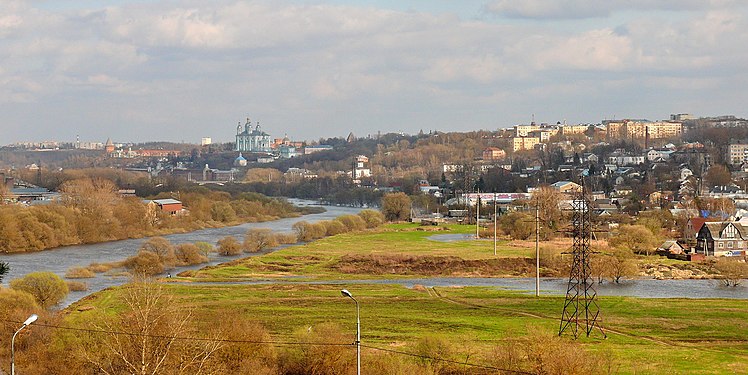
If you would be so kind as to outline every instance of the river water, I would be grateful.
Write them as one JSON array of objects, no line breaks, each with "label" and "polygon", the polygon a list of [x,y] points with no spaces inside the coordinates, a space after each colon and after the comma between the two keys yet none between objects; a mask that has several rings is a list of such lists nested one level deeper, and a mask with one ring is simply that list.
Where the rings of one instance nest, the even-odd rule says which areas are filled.
[{"label": "river water", "polygon": [[[71,246],[36,252],[0,255],[0,262],[7,262],[11,269],[2,281],[6,286],[8,281],[36,271],[49,271],[63,277],[67,270],[73,267],[85,267],[92,263],[107,263],[120,261],[135,254],[146,238],[142,238],[83,245]],[[164,235],[172,244],[191,243],[204,241],[215,245],[217,241],[227,236],[235,236],[240,242],[247,230],[253,228],[267,228],[277,232],[290,232],[294,223],[301,221],[314,222],[333,219],[341,215],[358,213],[362,208],[335,206],[323,206],[327,211],[323,213],[306,215],[298,218],[290,218],[258,223],[247,223],[235,226],[204,229],[187,233]],[[88,290],[70,293],[61,305],[66,306],[90,294],[112,286],[121,285],[130,279],[126,276],[115,276],[104,273],[92,278],[75,280],[87,283]],[[229,261],[238,258],[260,254],[244,254],[236,256],[222,256],[215,253],[209,255],[209,263],[194,266],[180,267],[169,271],[172,275],[185,270],[196,269]],[[313,201],[288,200],[297,205],[310,205]]]},{"label": "river water", "polygon": [[[130,239],[118,241],[66,247],[38,252],[0,255],[0,262],[8,262],[11,269],[4,279],[6,286],[8,281],[36,271],[51,271],[63,277],[70,267],[86,266],[93,262],[104,263],[120,261],[135,254],[146,239]],[[624,281],[620,284],[607,283],[594,285],[599,296],[627,296],[647,298],[715,298],[748,299],[748,286],[725,287],[717,280],[667,280],[638,279]],[[229,227],[204,229],[188,233],[165,235],[167,239],[174,244],[191,243],[202,241],[214,244],[225,236],[235,236],[239,241],[249,228],[267,228],[277,232],[291,232],[293,224],[299,221],[313,222],[332,219],[338,216],[360,212],[361,208],[330,206],[322,206],[328,210],[323,213],[260,223],[248,223]],[[478,286],[501,288],[534,293],[535,283],[534,278],[474,278],[435,277],[431,278],[403,279],[350,280],[307,282],[344,285],[355,284],[391,284],[412,287],[416,285],[443,287]],[[126,276],[98,274],[94,278],[80,279],[88,285],[88,291],[71,292],[61,305],[66,306],[90,294],[112,286],[122,285],[130,279]],[[565,295],[567,287],[567,280],[558,278],[543,278],[540,283],[541,295]],[[243,257],[259,255],[263,253],[223,256],[213,253],[208,264],[180,267],[170,271],[174,275],[184,270],[197,269]],[[469,240],[472,236],[460,234],[433,235],[435,241],[454,241]],[[288,280],[237,282],[234,284],[258,284],[304,282]],[[309,201],[292,200],[293,204],[302,205],[313,203]]]}]

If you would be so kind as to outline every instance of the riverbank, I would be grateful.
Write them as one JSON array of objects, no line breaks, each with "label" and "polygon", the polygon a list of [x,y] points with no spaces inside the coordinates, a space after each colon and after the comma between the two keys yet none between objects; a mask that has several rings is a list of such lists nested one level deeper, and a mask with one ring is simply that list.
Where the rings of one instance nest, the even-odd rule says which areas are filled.
[{"label": "riverbank", "polygon": [[[28,207],[15,205],[0,206],[0,254],[10,254],[58,249],[62,247],[124,240],[191,232],[196,230],[238,225],[243,223],[262,222],[294,217],[317,212],[324,209],[319,206],[296,207],[284,199],[270,198],[257,194],[241,194],[236,197],[215,192],[184,193],[185,198],[193,204],[176,214],[165,213],[153,205],[148,205],[136,198],[86,196],[77,200],[69,199],[70,204],[55,203]],[[106,205],[100,203],[112,200]]]},{"label": "riverbank", "polygon": [[[535,276],[535,255],[534,242],[498,239],[495,256],[493,240],[474,240],[473,226],[449,225],[436,232],[432,227],[421,227],[416,224],[405,223],[400,224],[389,224],[375,231],[340,235],[305,244],[288,247],[264,256],[236,260],[226,264],[183,273],[179,276],[208,281],[294,278],[301,280],[326,280],[436,277],[507,277],[518,278]],[[716,279],[721,277],[718,271],[708,264],[680,261],[657,256],[633,256],[630,261],[635,263],[636,270],[624,276],[622,280],[634,278],[665,279]],[[570,238],[558,238],[551,241],[541,242],[540,277],[563,278],[568,277]],[[592,246],[605,246],[596,243]]]},{"label": "riverbank", "polygon": [[[41,271],[49,271],[63,277],[71,267],[85,267],[92,263],[112,263],[121,261],[135,254],[146,239],[142,238],[107,242],[95,244],[68,246],[49,251],[7,254],[0,254],[0,262],[9,262],[10,270],[3,279],[5,285],[11,280],[22,277],[30,272]],[[294,224],[300,221],[316,222],[330,220],[342,215],[359,213],[360,208],[333,206],[323,206],[326,212],[297,217],[257,223],[244,223],[239,225],[205,229],[184,233],[179,233],[163,236],[173,244],[204,242],[215,244],[222,238],[229,236],[240,238],[250,229],[269,229],[275,232],[291,232]],[[95,277],[82,280],[87,284],[88,290],[71,292],[61,306],[66,306],[92,293],[128,282],[129,275],[105,273],[95,275]],[[261,256],[264,252],[253,254],[243,254],[235,256],[224,256],[214,253],[209,254],[209,263],[197,266],[179,267],[169,272],[173,274],[184,271],[198,269],[207,265],[214,265],[249,256]]]}]

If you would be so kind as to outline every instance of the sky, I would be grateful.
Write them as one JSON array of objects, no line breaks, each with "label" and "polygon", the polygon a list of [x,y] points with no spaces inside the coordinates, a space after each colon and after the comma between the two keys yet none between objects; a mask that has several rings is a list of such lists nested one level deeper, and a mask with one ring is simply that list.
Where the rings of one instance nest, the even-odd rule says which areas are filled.
[{"label": "sky", "polygon": [[272,136],[303,140],[394,132],[493,130],[531,122],[595,123],[611,118],[667,119],[671,113],[690,113],[697,116],[748,115],[748,0],[382,0],[152,1],[138,0],[1,0],[0,5],[0,144],[42,140],[87,141],[143,142],[151,140],[198,143],[203,136],[218,142],[233,141],[237,124],[249,118]]}]

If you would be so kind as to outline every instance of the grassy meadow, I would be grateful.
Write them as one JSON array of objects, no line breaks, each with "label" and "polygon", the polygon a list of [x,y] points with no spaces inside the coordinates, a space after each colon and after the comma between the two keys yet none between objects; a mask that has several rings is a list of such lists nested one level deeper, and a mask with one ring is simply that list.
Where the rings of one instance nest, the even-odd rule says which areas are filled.
[{"label": "grassy meadow", "polygon": [[[535,256],[532,242],[498,241],[498,257],[493,256],[493,240],[442,242],[427,239],[434,234],[475,233],[471,226],[450,226],[448,231],[423,231],[410,224],[395,224],[373,231],[343,234],[261,255],[185,273],[163,285],[179,307],[194,312],[195,324],[209,327],[217,312],[230,311],[258,322],[278,341],[289,340],[324,323],[334,323],[353,341],[355,330],[355,305],[339,291],[346,287],[361,303],[362,343],[376,347],[414,353],[424,338],[440,338],[451,345],[449,358],[458,361],[497,366],[497,358],[514,346],[526,345],[526,338],[539,332],[550,337],[557,335],[564,301],[562,296],[534,296],[520,292],[484,287],[415,287],[411,289],[395,285],[365,284],[345,284],[344,280],[434,276],[522,276],[528,269],[499,268],[495,262],[522,265],[521,260]],[[721,374],[748,373],[748,300],[647,299],[624,297],[598,297],[602,321],[607,338],[603,339],[599,332],[575,341],[565,334],[560,345],[575,345],[610,360],[612,373],[631,374]],[[121,287],[102,291],[70,307],[66,320],[71,325],[84,324],[90,314],[118,314],[124,307],[120,301]],[[419,264],[402,272],[387,273],[390,260],[414,261]],[[566,239],[542,245],[557,253],[568,250],[570,244]],[[250,284],[252,280],[318,281],[314,283]],[[453,262],[428,268],[421,265],[445,257],[454,257]],[[363,367],[378,351],[371,348],[363,348]]]},{"label": "grassy meadow", "polygon": [[[519,340],[533,330],[556,335],[564,299],[557,296],[536,297],[521,293],[482,287],[450,288],[408,288],[391,285],[358,284],[345,286],[324,284],[246,285],[228,285],[172,284],[167,288],[181,308],[194,310],[196,319],[214,319],[213,315],[200,312],[229,311],[251,317],[267,329],[275,340],[293,340],[295,333],[309,329],[323,323],[335,323],[352,338],[355,331],[355,307],[352,301],[341,296],[340,288],[348,288],[361,303],[362,341],[368,345],[414,352],[418,340],[427,337],[443,337],[454,343],[455,358],[473,363],[491,363],[491,353],[502,343]],[[599,302],[606,340],[596,330],[591,337],[578,340],[585,349],[611,356],[617,374],[727,374],[748,372],[748,310],[744,300],[643,299],[618,297],[600,297]],[[88,314],[106,311],[113,313],[122,308],[116,296],[120,292],[118,288],[98,293],[95,298],[83,301],[74,306],[86,311],[73,313],[68,319],[72,322],[82,322]],[[364,348],[364,356],[376,354],[376,350]]]},{"label": "grassy meadow", "polygon": [[[432,235],[449,234],[475,234],[475,226],[455,225],[446,226],[444,230],[431,230],[436,227],[420,227],[415,224],[391,224],[374,231],[342,234],[308,243],[290,247],[260,256],[247,258],[197,271],[188,271],[182,275],[193,278],[217,280],[298,277],[305,279],[332,279],[377,278],[432,276],[437,274],[447,276],[523,276],[512,267],[505,268],[488,265],[483,265],[480,261],[503,259],[534,258],[534,244],[527,241],[512,241],[503,239],[497,240],[497,256],[493,256],[493,240],[443,242],[429,239]],[[386,263],[405,263],[404,257],[416,263],[416,268],[399,273],[387,269]],[[559,252],[570,249],[571,241],[562,239],[551,243],[543,243],[543,247]],[[443,257],[453,257],[472,262],[466,265],[456,264],[439,264]],[[355,261],[372,267],[357,269]],[[430,268],[424,266],[423,262],[437,263]]]}]

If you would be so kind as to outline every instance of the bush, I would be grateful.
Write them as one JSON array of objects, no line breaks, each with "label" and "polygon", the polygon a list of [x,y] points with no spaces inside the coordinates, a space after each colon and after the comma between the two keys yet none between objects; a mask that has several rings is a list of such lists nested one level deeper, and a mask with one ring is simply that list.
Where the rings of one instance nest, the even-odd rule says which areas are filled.
[{"label": "bush", "polygon": [[363,218],[357,215],[343,215],[337,218],[333,221],[338,221],[342,223],[346,227],[347,231],[357,231],[362,230],[367,228],[367,225]]},{"label": "bush", "polygon": [[423,356],[418,360],[423,366],[437,374],[444,373],[450,373],[450,368],[454,366],[446,362],[433,359],[434,358],[450,360],[453,360],[456,352],[453,344],[447,338],[439,336],[424,336],[417,342],[415,350],[418,355]]},{"label": "bush", "polygon": [[68,295],[69,291],[67,286],[64,280],[52,272],[33,272],[19,279],[15,279],[10,282],[10,287],[13,289],[23,291],[32,295],[40,306],[45,309],[54,306],[63,300]]},{"label": "bush", "polygon": [[544,329],[531,327],[530,334],[518,340],[506,341],[495,350],[492,359],[492,365],[514,372],[524,372],[536,374],[602,374],[617,373],[612,357],[606,352],[590,352],[584,349],[580,343],[565,337],[560,337]]},{"label": "bush", "polygon": [[128,258],[124,261],[123,265],[136,275],[139,276],[151,276],[163,273],[165,269],[164,265],[158,255],[150,251],[140,250],[136,255]]},{"label": "bush", "polygon": [[529,239],[535,233],[535,227],[532,222],[534,219],[529,215],[517,212],[513,212],[503,216],[499,220],[499,224],[502,231],[514,239],[521,240]]},{"label": "bush", "polygon": [[314,326],[310,330],[305,329],[300,333],[296,333],[296,341],[307,343],[288,348],[280,354],[279,363],[281,368],[279,372],[283,374],[349,374],[356,362],[355,355],[355,347],[343,348],[335,346],[315,345],[308,343],[321,342],[331,342],[340,343],[353,341],[354,336],[342,334],[340,330],[336,325],[327,323]]},{"label": "bush", "polygon": [[311,224],[305,221],[300,221],[293,224],[292,228],[296,235],[299,241],[308,242],[313,240],[311,230]]},{"label": "bush", "polygon": [[140,248],[141,251],[147,251],[156,254],[165,268],[173,268],[176,264],[177,260],[174,251],[174,246],[166,239],[162,237],[153,237],[146,240]]},{"label": "bush", "polygon": [[278,242],[276,237],[270,229],[262,228],[254,228],[248,230],[245,234],[243,246],[245,252],[258,252],[270,248],[278,246]]},{"label": "bush", "polygon": [[84,291],[88,290],[88,286],[85,282],[71,281],[67,281],[66,283],[69,290],[70,291]]},{"label": "bush", "polygon": [[209,253],[216,251],[215,247],[211,244],[207,242],[201,241],[200,242],[196,242],[195,244],[198,248],[201,254],[207,257]]},{"label": "bush", "polygon": [[103,273],[108,271],[115,267],[114,266],[114,265],[110,263],[91,263],[87,268],[93,272],[96,273]]},{"label": "bush", "polygon": [[95,273],[91,270],[87,268],[78,267],[75,267],[68,269],[64,277],[70,279],[87,278],[91,278],[95,277]]},{"label": "bush", "polygon": [[276,241],[280,244],[293,244],[297,242],[298,242],[298,240],[295,233],[278,233],[274,236],[276,237]]},{"label": "bush", "polygon": [[348,231],[344,224],[340,222],[335,220],[325,221],[322,222],[325,227],[325,234],[328,236],[332,236],[344,233]]},{"label": "bush", "polygon": [[375,210],[367,209],[362,211],[358,214],[365,222],[367,228],[375,228],[383,224],[385,219],[383,214]]},{"label": "bush", "polygon": [[219,254],[226,256],[231,256],[240,254],[242,251],[241,244],[232,236],[228,236],[218,241],[218,250]]},{"label": "bush", "polygon": [[393,193],[385,194],[382,199],[382,213],[387,221],[401,221],[408,220],[410,216],[411,200],[405,193],[400,192],[398,193]]},{"label": "bush", "polygon": [[208,257],[202,254],[200,250],[197,246],[193,244],[186,243],[178,245],[175,251],[175,254],[177,261],[180,265],[193,265],[200,264],[208,262]]},{"label": "bush", "polygon": [[271,338],[266,329],[249,316],[241,315],[234,309],[216,311],[210,320],[220,334],[221,339],[227,340],[215,354],[213,360],[225,366],[224,374],[244,374],[273,375],[277,374],[277,354],[275,349],[272,345],[260,342],[268,342]]}]

